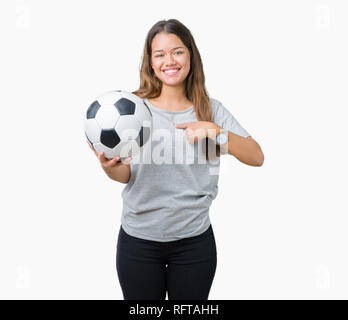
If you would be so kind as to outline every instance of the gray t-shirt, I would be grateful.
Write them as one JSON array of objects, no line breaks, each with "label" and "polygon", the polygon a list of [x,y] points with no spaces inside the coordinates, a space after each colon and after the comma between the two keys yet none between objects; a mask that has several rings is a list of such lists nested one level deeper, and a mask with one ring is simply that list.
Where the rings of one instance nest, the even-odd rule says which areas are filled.
[{"label": "gray t-shirt", "polygon": [[[193,106],[181,111],[169,111],[154,106],[145,97],[144,102],[149,108],[152,114],[152,126],[151,137],[145,144],[139,153],[133,157],[131,164],[131,176],[129,181],[122,191],[123,205],[121,224],[126,233],[132,236],[148,240],[166,242],[199,235],[208,229],[210,224],[209,213],[210,205],[217,195],[219,174],[220,158],[216,157],[209,161],[205,161],[205,144],[197,142],[191,144],[187,142],[184,129],[175,128],[175,124],[187,122],[197,121]],[[216,99],[210,98],[214,122],[223,128],[244,137],[250,136],[223,104]],[[213,141],[209,139],[208,151],[212,147],[215,155],[215,146]]]}]

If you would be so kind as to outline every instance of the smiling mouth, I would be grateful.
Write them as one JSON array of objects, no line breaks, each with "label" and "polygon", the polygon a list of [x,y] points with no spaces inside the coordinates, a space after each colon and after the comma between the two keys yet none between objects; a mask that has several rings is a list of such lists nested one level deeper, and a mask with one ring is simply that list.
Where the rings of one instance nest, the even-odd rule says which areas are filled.
[{"label": "smiling mouth", "polygon": [[170,76],[174,76],[175,75],[179,73],[177,72],[179,72],[181,68],[177,69],[175,70],[177,71],[173,71],[167,72],[169,71],[163,71],[166,75]]}]

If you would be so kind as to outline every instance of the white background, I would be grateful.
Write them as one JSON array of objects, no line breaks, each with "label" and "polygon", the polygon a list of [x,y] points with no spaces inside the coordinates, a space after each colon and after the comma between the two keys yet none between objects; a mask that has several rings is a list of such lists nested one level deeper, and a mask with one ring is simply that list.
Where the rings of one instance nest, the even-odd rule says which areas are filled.
[{"label": "white background", "polygon": [[201,54],[209,94],[222,102],[260,145],[265,155],[263,167],[250,167],[227,154],[221,161],[219,193],[209,210],[217,244],[218,264],[209,299],[348,299],[347,222],[347,110],[348,66],[347,59],[348,3],[344,1],[181,1],[1,1],[1,110],[0,299],[123,299],[115,267],[116,246],[122,207],[121,192],[124,186],[108,178],[102,170],[97,159],[87,145],[83,130],[82,118],[89,105],[98,94],[115,89],[134,91],[139,87],[139,71],[142,52],[148,30],[159,20],[177,18],[191,30]]}]

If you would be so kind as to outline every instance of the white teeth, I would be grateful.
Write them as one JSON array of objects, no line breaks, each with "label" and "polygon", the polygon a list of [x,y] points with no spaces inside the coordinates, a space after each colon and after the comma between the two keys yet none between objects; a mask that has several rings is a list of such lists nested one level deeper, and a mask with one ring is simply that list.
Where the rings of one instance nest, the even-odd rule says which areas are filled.
[{"label": "white teeth", "polygon": [[178,69],[172,69],[174,70],[169,70],[163,71],[166,73],[174,73],[180,70]]}]

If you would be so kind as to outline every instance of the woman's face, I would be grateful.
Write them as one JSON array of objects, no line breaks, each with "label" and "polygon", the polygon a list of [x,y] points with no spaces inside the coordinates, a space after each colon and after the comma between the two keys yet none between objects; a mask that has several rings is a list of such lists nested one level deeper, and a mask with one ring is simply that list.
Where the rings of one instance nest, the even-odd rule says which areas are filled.
[{"label": "woman's face", "polygon": [[[174,34],[168,34],[162,32],[155,36],[152,42],[152,47],[151,64],[156,75],[165,85],[174,86],[180,84],[185,80],[190,70],[190,53],[187,47],[183,43],[179,37]],[[165,72],[168,69],[178,69],[180,70],[173,73]]]}]

